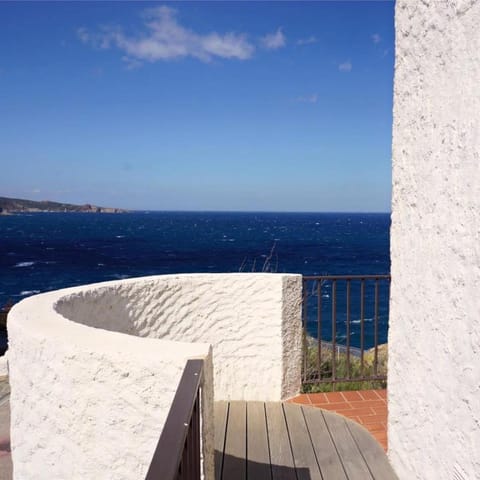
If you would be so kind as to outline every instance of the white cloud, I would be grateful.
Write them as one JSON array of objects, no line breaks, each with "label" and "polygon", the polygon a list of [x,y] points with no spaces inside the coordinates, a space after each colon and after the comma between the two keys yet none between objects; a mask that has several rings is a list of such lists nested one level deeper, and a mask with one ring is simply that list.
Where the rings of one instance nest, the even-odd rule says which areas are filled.
[{"label": "white cloud", "polygon": [[264,48],[272,50],[278,49],[284,47],[286,44],[286,38],[281,29],[282,28],[278,28],[276,32],[268,34],[261,38],[261,42]]},{"label": "white cloud", "polygon": [[318,42],[317,38],[315,36],[312,36],[308,37],[300,39],[297,40],[296,44],[301,46],[302,45],[306,45],[316,43]]},{"label": "white cloud", "polygon": [[318,101],[318,95],[317,93],[313,93],[313,94],[305,96],[301,96],[296,98],[296,101],[300,103],[305,103],[316,104]]},{"label": "white cloud", "polygon": [[90,44],[98,48],[105,49],[115,47],[124,52],[122,59],[126,64],[128,68],[137,68],[145,61],[151,62],[171,60],[179,58],[192,57],[208,63],[215,58],[246,60],[252,57],[255,47],[247,40],[246,35],[230,32],[223,34],[213,32],[206,34],[198,34],[182,26],[177,20],[177,10],[166,6],[161,6],[147,9],[143,12],[144,24],[144,33],[137,35],[128,35],[119,27],[103,27],[99,33],[90,33],[86,28],[79,28],[76,35],[83,43]]},{"label": "white cloud", "polygon": [[85,28],[82,27],[77,29],[77,35],[80,40],[84,43],[88,43],[90,39],[90,35]]},{"label": "white cloud", "polygon": [[348,60],[344,62],[339,64],[338,67],[339,71],[342,72],[351,72],[352,68],[352,65],[350,61]]},{"label": "white cloud", "polygon": [[376,34],[371,35],[371,38],[374,44],[376,44],[380,43],[382,39],[380,35],[378,33],[374,33]]}]

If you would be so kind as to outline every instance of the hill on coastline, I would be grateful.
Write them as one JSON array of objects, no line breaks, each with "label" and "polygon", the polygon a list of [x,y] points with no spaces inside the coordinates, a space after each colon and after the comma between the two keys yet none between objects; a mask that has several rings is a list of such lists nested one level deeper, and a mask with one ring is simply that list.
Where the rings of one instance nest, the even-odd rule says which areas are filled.
[{"label": "hill on coastline", "polygon": [[97,213],[125,213],[126,210],[116,208],[102,207],[89,204],[79,205],[49,201],[37,201],[4,197],[0,197],[0,214],[20,213],[29,212],[74,212]]}]

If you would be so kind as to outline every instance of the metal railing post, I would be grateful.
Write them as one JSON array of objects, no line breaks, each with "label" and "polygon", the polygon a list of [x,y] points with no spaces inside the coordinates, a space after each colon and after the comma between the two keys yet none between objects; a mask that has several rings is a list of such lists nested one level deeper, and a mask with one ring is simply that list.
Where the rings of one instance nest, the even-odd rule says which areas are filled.
[{"label": "metal railing post", "polygon": [[201,431],[200,426],[201,404],[201,388],[203,381],[203,360],[188,360],[183,373],[148,471],[145,480],[201,480],[201,463],[200,441]]},{"label": "metal railing post", "polygon": [[[303,346],[304,350],[303,361],[303,384],[319,384],[330,383],[335,391],[335,385],[339,383],[373,381],[385,382],[387,377],[382,365],[380,371],[379,358],[379,325],[386,319],[379,314],[388,313],[388,295],[391,277],[388,273],[380,275],[319,275],[303,277]],[[324,308],[322,300],[325,285],[331,285],[331,303]],[[316,296],[317,313],[309,319],[310,311],[307,305],[310,298]],[[324,326],[322,322],[323,311],[328,311],[330,307],[331,320]],[[323,371],[329,357],[324,357],[323,365],[321,356],[328,352],[331,359],[330,370]],[[359,292],[359,303],[352,303],[352,292]],[[358,346],[352,346],[351,334],[357,335]],[[312,337],[317,336],[316,342],[308,340],[309,329]],[[352,320],[352,312],[358,312],[358,320]],[[324,328],[329,324],[331,335],[325,333]],[[373,321],[373,325],[367,328],[367,322]],[[316,352],[308,352],[313,348],[318,348]],[[345,343],[340,342],[345,333]],[[387,295],[387,300],[383,295],[385,291]],[[312,328],[316,320],[316,329]],[[359,327],[353,327],[357,322]],[[369,345],[368,357],[366,354]]]}]

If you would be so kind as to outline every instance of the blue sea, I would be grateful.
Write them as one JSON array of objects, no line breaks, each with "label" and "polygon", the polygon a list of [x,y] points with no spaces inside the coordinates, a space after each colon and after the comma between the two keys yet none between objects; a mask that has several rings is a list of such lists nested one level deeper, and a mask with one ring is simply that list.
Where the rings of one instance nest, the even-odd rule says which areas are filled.
[{"label": "blue sea", "polygon": [[[16,302],[30,295],[69,286],[139,276],[170,273],[259,271],[266,270],[310,275],[337,274],[382,274],[390,272],[389,243],[390,214],[306,213],[144,212],[119,214],[45,213],[0,216],[0,307],[10,301]],[[380,340],[386,340],[387,323],[385,319],[380,325]],[[381,304],[381,316],[388,315],[388,305]],[[0,332],[0,350],[6,339]],[[266,263],[267,258],[272,251],[271,259]]]}]

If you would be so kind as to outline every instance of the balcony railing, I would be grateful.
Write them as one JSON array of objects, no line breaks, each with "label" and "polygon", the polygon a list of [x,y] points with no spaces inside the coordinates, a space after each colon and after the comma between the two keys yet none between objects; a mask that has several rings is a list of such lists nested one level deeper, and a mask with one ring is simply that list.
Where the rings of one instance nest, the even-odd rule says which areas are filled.
[{"label": "balcony railing", "polygon": [[302,375],[303,386],[308,390],[312,384],[332,384],[332,390],[338,389],[340,383],[349,384],[353,382],[375,382],[369,386],[384,386],[386,379],[386,369],[388,318],[390,275],[369,275],[329,276],[303,276],[303,319],[304,349]]},{"label": "balcony railing", "polygon": [[203,360],[189,360],[186,365],[151,463],[145,480],[201,480],[201,461],[200,420],[201,410],[200,401],[203,378]]}]

